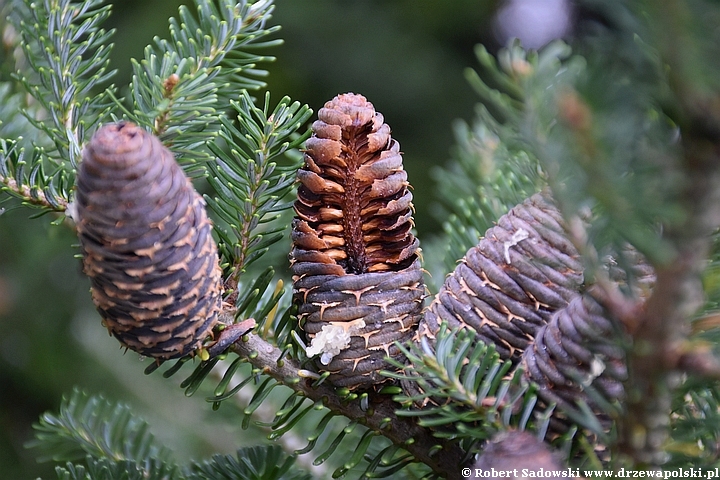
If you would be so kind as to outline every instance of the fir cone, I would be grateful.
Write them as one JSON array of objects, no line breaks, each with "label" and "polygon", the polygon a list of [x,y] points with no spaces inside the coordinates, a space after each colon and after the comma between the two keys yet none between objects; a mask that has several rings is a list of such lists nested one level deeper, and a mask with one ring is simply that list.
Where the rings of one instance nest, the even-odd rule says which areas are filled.
[{"label": "fir cone", "polygon": [[[548,324],[539,330],[532,346],[523,353],[522,362],[525,377],[540,386],[537,392],[539,398],[547,405],[554,403],[560,407],[560,412],[569,408],[575,409],[579,400],[585,401],[602,421],[610,422],[596,398],[597,394],[607,403],[624,399],[623,383],[628,377],[622,338],[626,334],[619,322],[615,321],[593,296],[594,289],[590,288],[586,293],[577,296],[564,308],[555,313]],[[619,267],[613,256],[606,256],[608,277],[630,297],[642,303],[652,290],[655,279],[654,271],[638,251],[626,246],[621,253],[624,259],[633,263],[628,270]],[[586,390],[590,387],[596,391],[595,395],[589,395]],[[555,420],[563,420],[561,414],[555,414]]]},{"label": "fir cone", "polygon": [[348,93],[336,97],[317,112],[319,119],[312,125],[313,135],[306,143],[305,166],[298,171],[299,188],[295,209],[297,216],[293,223],[291,261],[294,278],[295,299],[299,306],[300,323],[310,344],[307,350],[308,356],[319,355],[319,369],[331,372],[330,381],[337,386],[364,388],[384,380],[378,370],[389,368],[385,356],[400,359],[402,355],[392,342],[405,341],[412,337],[422,309],[424,287],[419,259],[419,243],[412,233],[412,198],[398,143],[390,135],[390,128],[364,96]]},{"label": "fir cone", "polygon": [[564,479],[580,478],[579,472],[571,470],[564,466],[560,454],[550,449],[549,446],[527,431],[508,430],[497,434],[484,446],[480,457],[473,466],[469,478],[485,478],[493,480],[503,479],[522,480],[530,478],[541,478]]},{"label": "fir cone", "polygon": [[157,138],[131,123],[121,122],[101,127],[83,151],[83,161],[78,172],[76,201],[77,215],[76,219],[84,260],[84,273],[91,278],[93,299],[106,327],[124,346],[143,355],[163,359],[177,358],[188,354],[200,347],[216,323],[221,305],[221,273],[216,246],[211,236],[211,225],[204,208],[204,203],[169,151]]},{"label": "fir cone", "polygon": [[583,282],[583,272],[578,253],[565,234],[561,215],[551,201],[542,194],[536,194],[501,217],[496,226],[488,230],[478,245],[470,249],[452,274],[448,278],[421,321],[418,334],[433,338],[443,320],[452,328],[470,328],[475,331],[479,340],[494,346],[502,358],[518,362],[522,353],[534,339],[539,329],[547,323],[554,312],[566,306],[576,295]]},{"label": "fir cone", "polygon": [[597,412],[601,411],[591,397],[585,393],[585,389],[590,385],[609,402],[623,398],[623,388],[622,383],[627,377],[624,352],[618,342],[619,332],[616,325],[606,317],[605,310],[588,294],[577,296],[568,306],[555,314],[549,324],[540,329],[533,345],[524,352],[522,362],[525,376],[540,386],[536,394],[547,404],[556,403],[562,408],[575,408],[578,400],[582,399]]}]

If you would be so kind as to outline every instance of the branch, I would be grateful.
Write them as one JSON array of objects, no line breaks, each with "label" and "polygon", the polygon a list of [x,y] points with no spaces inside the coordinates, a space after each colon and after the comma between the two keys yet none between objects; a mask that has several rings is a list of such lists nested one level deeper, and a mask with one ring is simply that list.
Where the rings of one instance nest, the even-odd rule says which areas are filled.
[{"label": "branch", "polygon": [[37,188],[32,188],[27,185],[19,185],[16,180],[6,177],[0,177],[0,183],[5,185],[0,187],[0,191],[7,191],[20,198],[25,202],[36,206],[43,207],[56,212],[63,212],[67,210],[68,204],[67,200],[59,197],[55,199],[57,204],[50,202],[42,191]]},{"label": "branch", "polygon": [[[337,394],[334,387],[324,383],[314,388],[309,380],[298,377],[300,368],[293,360],[286,357],[281,360],[281,350],[257,336],[252,334],[232,345],[232,352],[249,359],[250,363],[281,383],[315,401],[320,400],[330,410],[346,417],[357,420],[369,429],[384,436],[413,455],[417,460],[426,464],[437,474],[449,479],[460,478],[460,467],[464,453],[458,445],[451,442],[433,437],[428,430],[421,427],[413,420],[399,417],[394,413],[398,405],[390,399],[385,399],[377,403],[371,403],[371,408],[364,412],[358,402],[345,402]],[[440,445],[442,453],[437,450]]]},{"label": "branch", "polygon": [[673,96],[668,107],[680,129],[682,141],[682,155],[680,163],[685,180],[680,200],[686,214],[683,220],[667,226],[667,237],[675,246],[676,254],[670,262],[656,266],[657,282],[640,321],[634,340],[635,347],[629,357],[630,373],[627,412],[620,425],[620,451],[629,456],[638,464],[658,465],[665,459],[661,449],[667,437],[673,376],[680,361],[678,354],[689,329],[689,317],[701,304],[703,297],[699,274],[705,266],[710,246],[710,234],[720,221],[720,109],[695,68],[705,69],[704,43],[691,41],[687,34],[695,31],[696,21],[702,26],[704,19],[692,18],[688,6],[676,1],[660,8],[651,5],[648,24],[654,28],[661,54],[667,63]]}]

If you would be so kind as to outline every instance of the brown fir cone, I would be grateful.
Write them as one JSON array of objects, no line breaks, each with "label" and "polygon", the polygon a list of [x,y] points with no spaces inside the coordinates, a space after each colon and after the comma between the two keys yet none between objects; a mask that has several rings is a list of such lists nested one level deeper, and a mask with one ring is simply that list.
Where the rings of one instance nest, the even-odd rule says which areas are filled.
[{"label": "brown fir cone", "polygon": [[[592,295],[598,291],[591,287],[586,293],[577,296],[564,308],[555,313],[548,324],[539,330],[532,346],[523,352],[522,363],[525,377],[538,385],[537,396],[547,405],[554,403],[560,407],[558,414],[554,415],[554,420],[563,420],[562,410],[577,409],[578,401],[583,400],[608,427],[609,421],[597,399],[610,403],[624,399],[623,383],[627,378],[627,369],[622,338],[626,335],[625,329]],[[620,253],[624,260],[631,263],[627,271],[619,266],[613,256],[606,256],[608,278],[628,294],[627,301],[643,302],[652,290],[655,280],[654,271],[641,254],[628,245]],[[595,391],[593,395],[588,394],[589,387]]]},{"label": "brown fir cone", "polygon": [[517,362],[540,328],[548,322],[554,312],[566,306],[576,295],[583,281],[583,270],[578,253],[565,234],[561,215],[548,197],[542,194],[536,194],[501,217],[496,226],[488,230],[478,245],[470,249],[452,274],[448,276],[445,283],[429,307],[420,324],[419,335],[433,338],[443,320],[452,328],[470,328],[475,331],[479,340],[494,346],[502,358]]},{"label": "brown fir cone", "polygon": [[299,188],[295,209],[297,216],[293,223],[291,260],[294,277],[295,300],[299,307],[300,323],[310,344],[307,349],[308,356],[319,355],[319,370],[331,372],[330,380],[334,385],[352,388],[367,387],[384,380],[378,370],[389,368],[385,356],[401,359],[401,354],[392,342],[410,340],[418,322],[425,293],[419,259],[419,243],[412,233],[412,198],[398,143],[390,135],[390,128],[364,96],[348,93],[336,97],[321,108],[313,125],[313,135],[306,143],[305,166],[298,171]]},{"label": "brown fir cone", "polygon": [[579,471],[570,469],[563,464],[560,454],[554,451],[546,444],[527,431],[510,430],[496,434],[485,446],[479,458],[472,467],[465,470],[465,478],[485,478],[493,480],[504,479],[523,480],[529,478],[540,478],[565,479],[580,478]]},{"label": "brown fir cone", "polygon": [[169,151],[153,135],[130,123],[121,122],[100,128],[85,148],[77,179],[76,219],[84,260],[84,272],[91,278],[93,299],[106,327],[124,346],[143,355],[161,359],[177,358],[188,354],[200,347],[217,321],[221,305],[221,273],[216,246],[211,236],[211,224],[205,212],[204,203]]},{"label": "brown fir cone", "polygon": [[624,395],[622,383],[627,377],[624,351],[618,341],[622,334],[615,323],[607,318],[606,311],[588,294],[577,296],[567,307],[555,313],[549,324],[540,329],[533,345],[524,352],[522,362],[525,376],[540,387],[537,391],[538,397],[548,405],[555,402],[561,410],[577,409],[577,401],[582,400],[598,413],[603,412],[592,396],[587,395],[586,390],[590,386],[608,402],[621,399]]}]

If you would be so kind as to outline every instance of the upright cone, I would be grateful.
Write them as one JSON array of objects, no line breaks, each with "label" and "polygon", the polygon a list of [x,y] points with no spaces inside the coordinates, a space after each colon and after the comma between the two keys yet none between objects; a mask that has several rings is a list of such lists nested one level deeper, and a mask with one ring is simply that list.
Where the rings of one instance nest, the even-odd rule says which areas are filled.
[{"label": "upright cone", "polygon": [[542,194],[536,194],[500,218],[496,226],[488,230],[478,245],[470,249],[452,274],[448,276],[444,285],[428,309],[420,326],[419,335],[433,338],[443,320],[452,328],[469,328],[475,331],[479,340],[494,346],[502,358],[518,363],[523,352],[532,342],[540,328],[547,324],[554,312],[566,306],[576,296],[583,282],[583,268],[578,253],[565,234],[561,215],[549,198]]},{"label": "upright cone", "polygon": [[[555,312],[549,322],[538,331],[532,345],[523,352],[522,361],[525,377],[538,385],[537,395],[545,405],[555,404],[560,407],[554,418],[557,429],[562,431],[571,422],[562,416],[562,410],[575,409],[580,399],[595,412],[607,428],[611,423],[600,403],[612,403],[625,398],[623,384],[627,379],[626,350],[627,334],[621,322],[612,316],[593,295],[593,287],[587,291],[578,295],[564,308]],[[619,252],[626,263],[630,262],[628,272],[616,265],[613,256],[607,255],[607,276],[616,286],[625,290],[627,302],[634,301],[641,305],[653,289],[655,281],[655,272],[641,254],[629,246]]]},{"label": "upright cone", "polygon": [[221,306],[221,273],[216,246],[211,236],[212,227],[205,211],[203,199],[197,194],[168,149],[153,135],[130,123],[122,122],[101,127],[85,148],[77,179],[76,219],[84,260],[84,272],[91,278],[93,299],[109,332],[128,348],[146,356],[163,359],[185,356],[201,346],[216,323]]},{"label": "upright cone", "polygon": [[293,223],[291,260],[294,277],[295,300],[299,307],[300,323],[310,344],[307,350],[309,356],[318,356],[320,370],[330,372],[330,381],[337,386],[365,388],[385,380],[378,370],[391,368],[383,359],[387,356],[398,359],[403,357],[393,342],[410,340],[419,320],[425,291],[419,261],[419,243],[412,233],[412,198],[398,143],[390,135],[390,129],[383,118],[363,96],[349,93],[335,97],[319,111],[319,119],[313,125],[313,136],[308,140],[304,167],[297,172],[300,185],[295,208],[297,216]]}]

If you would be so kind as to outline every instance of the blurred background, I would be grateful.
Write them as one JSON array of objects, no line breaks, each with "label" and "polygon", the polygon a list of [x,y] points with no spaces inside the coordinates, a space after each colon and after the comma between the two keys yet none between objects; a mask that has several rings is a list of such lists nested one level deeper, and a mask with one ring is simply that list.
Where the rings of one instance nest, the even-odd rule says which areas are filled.
[{"label": "blurred background", "polygon": [[[453,141],[451,123],[457,119],[472,120],[476,97],[463,78],[463,69],[475,66],[473,47],[482,42],[493,52],[513,36],[522,36],[526,46],[539,47],[556,37],[568,35],[577,19],[566,0],[517,0],[506,2],[471,0],[438,1],[424,0],[303,1],[278,0],[272,23],[283,27],[277,36],[286,42],[271,52],[278,60],[269,66],[268,86],[275,103],[285,94],[316,109],[341,92],[363,93],[385,117],[404,153],[404,162],[414,189],[417,231],[421,241],[429,241],[440,228],[441,219],[433,180],[438,168],[450,160]],[[231,453],[244,444],[253,444],[260,436],[240,430],[239,411],[224,407],[214,413],[201,394],[186,399],[175,377],[167,381],[159,375],[144,376],[142,370],[148,365],[131,352],[125,354],[103,328],[90,300],[88,281],[81,275],[75,238],[69,227],[50,225],[52,218],[28,219],[33,212],[10,202],[0,220],[0,471],[5,479],[55,478],[52,464],[35,462],[36,452],[23,446],[32,438],[32,425],[45,410],[57,411],[62,395],[77,387],[131,403],[136,411],[151,423],[153,432],[181,458],[202,458],[214,453]],[[130,58],[143,58],[143,48],[156,36],[167,36],[167,19],[176,13],[180,0],[117,0],[109,26],[117,29],[112,63],[119,71],[114,83],[126,86],[130,81]]]}]

